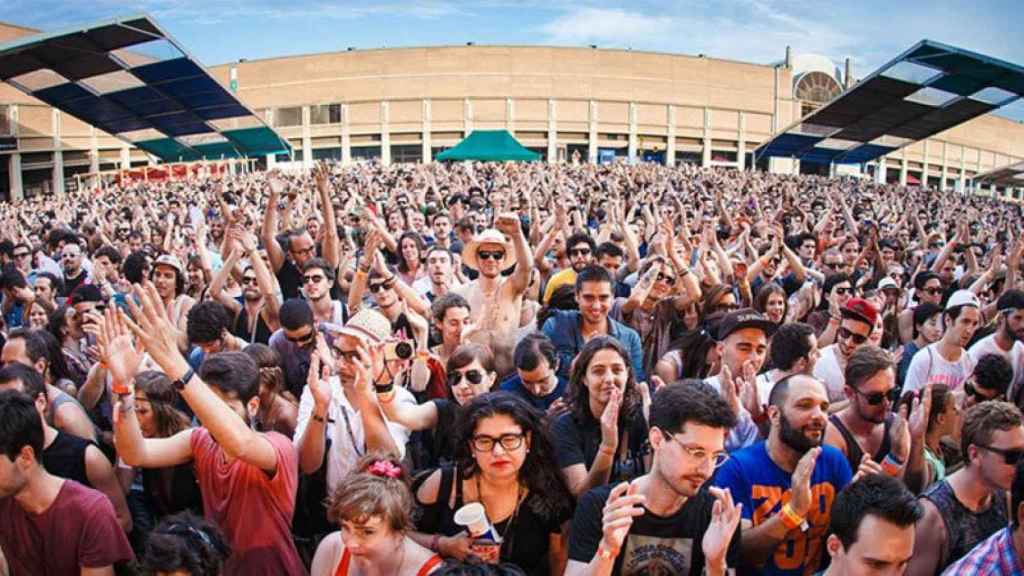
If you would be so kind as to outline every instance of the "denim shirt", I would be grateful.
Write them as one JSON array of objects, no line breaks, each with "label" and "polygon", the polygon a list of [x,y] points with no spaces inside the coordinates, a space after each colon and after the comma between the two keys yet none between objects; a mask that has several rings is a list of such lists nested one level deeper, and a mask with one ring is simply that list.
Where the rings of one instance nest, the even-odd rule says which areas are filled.
[{"label": "denim shirt", "polygon": [[[570,368],[575,357],[582,349],[586,342],[582,334],[582,317],[578,310],[554,310],[541,329],[553,342],[559,356],[558,377],[568,380],[570,376]],[[637,331],[608,317],[608,335],[619,341],[628,352],[636,382],[646,382],[646,374],[643,367],[643,352],[640,338]]]}]

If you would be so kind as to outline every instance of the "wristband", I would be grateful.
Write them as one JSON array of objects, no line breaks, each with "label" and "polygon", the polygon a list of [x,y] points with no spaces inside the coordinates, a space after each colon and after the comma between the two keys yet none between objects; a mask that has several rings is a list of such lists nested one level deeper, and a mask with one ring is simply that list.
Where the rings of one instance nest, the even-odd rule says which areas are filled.
[{"label": "wristband", "polygon": [[313,420],[323,423],[325,423],[325,418],[322,416],[317,415],[315,412],[311,416]]},{"label": "wristband", "polygon": [[607,561],[613,560],[618,554],[618,551],[605,546],[606,545],[600,544],[598,550],[598,555],[602,560]]},{"label": "wristband", "polygon": [[395,397],[395,393],[393,389],[385,392],[379,392],[378,390],[377,396],[378,402],[383,404],[387,404],[393,401]]},{"label": "wristband", "polygon": [[881,463],[881,467],[884,473],[890,476],[898,477],[902,469],[904,462],[899,461],[890,451],[886,456]]},{"label": "wristband", "polygon": [[788,502],[780,510],[782,524],[789,530],[799,529],[804,530],[806,526],[806,522],[805,518],[796,513]]}]

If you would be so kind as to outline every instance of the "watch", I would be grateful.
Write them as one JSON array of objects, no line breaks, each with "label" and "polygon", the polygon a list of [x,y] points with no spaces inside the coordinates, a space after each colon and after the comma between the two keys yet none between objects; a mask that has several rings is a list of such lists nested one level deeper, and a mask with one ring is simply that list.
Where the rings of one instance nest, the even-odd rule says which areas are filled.
[{"label": "watch", "polygon": [[190,366],[185,374],[180,378],[176,380],[172,383],[175,389],[179,391],[183,391],[186,386],[191,379],[195,376],[195,372]]}]

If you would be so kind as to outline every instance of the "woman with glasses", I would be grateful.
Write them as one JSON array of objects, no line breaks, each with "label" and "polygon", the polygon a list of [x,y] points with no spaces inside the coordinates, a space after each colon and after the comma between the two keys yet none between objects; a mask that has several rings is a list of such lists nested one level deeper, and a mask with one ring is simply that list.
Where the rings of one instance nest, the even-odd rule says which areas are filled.
[{"label": "woman with glasses", "polygon": [[420,449],[414,452],[414,458],[417,469],[434,467],[454,460],[456,447],[453,441],[459,408],[466,405],[475,398],[490,391],[494,387],[496,378],[493,355],[487,347],[476,344],[463,344],[458,347],[448,360],[446,366],[448,398],[433,400],[417,405],[390,402],[381,404],[387,419],[414,431],[425,431],[420,437]]},{"label": "woman with glasses", "polygon": [[[495,392],[474,398],[461,413],[456,442],[456,462],[421,477],[414,486],[415,497],[422,509],[422,515],[416,526],[422,534],[414,536],[418,541],[445,556],[462,560],[473,555],[490,562],[510,562],[517,565],[530,575],[560,575],[564,571],[567,550],[565,544],[573,506],[571,496],[557,467],[552,443],[541,413],[519,398],[505,392]],[[457,510],[468,503],[479,503],[484,509],[492,537],[473,538],[455,520]]]},{"label": "woman with glasses", "polygon": [[612,482],[631,479],[643,474],[649,468],[649,455],[646,448],[647,424],[628,353],[616,338],[600,335],[588,341],[575,360],[570,377],[570,387],[566,397],[570,410],[556,419],[551,426],[555,437],[558,463],[574,496],[580,496],[592,488]]},{"label": "woman with glasses", "polygon": [[417,542],[409,536],[414,527],[412,515],[414,501],[408,486],[408,477],[399,458],[388,454],[372,453],[360,459],[353,470],[327,500],[327,517],[334,523],[339,524],[341,529],[326,536],[318,547],[312,563],[311,576],[345,576],[357,574],[371,574],[405,576],[424,576],[434,573],[442,564],[442,557]]}]

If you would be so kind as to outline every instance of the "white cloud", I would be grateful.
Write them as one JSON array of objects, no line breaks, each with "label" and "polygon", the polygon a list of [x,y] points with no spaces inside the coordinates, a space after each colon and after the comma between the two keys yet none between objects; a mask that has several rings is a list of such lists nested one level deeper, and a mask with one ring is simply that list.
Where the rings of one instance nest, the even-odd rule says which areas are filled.
[{"label": "white cloud", "polygon": [[633,42],[642,42],[648,38],[669,34],[673,27],[673,18],[662,16],[653,16],[617,9],[595,8],[582,8],[573,11],[557,18],[541,27],[541,31],[547,36],[543,42],[562,45],[570,45],[592,43],[619,45],[627,45]]}]

